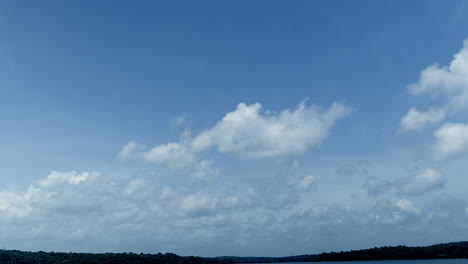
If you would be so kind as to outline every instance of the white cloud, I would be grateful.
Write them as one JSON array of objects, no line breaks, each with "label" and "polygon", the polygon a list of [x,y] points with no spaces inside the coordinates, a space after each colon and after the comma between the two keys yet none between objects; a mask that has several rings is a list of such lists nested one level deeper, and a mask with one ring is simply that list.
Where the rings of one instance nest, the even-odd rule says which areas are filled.
[{"label": "white cloud", "polygon": [[30,186],[25,193],[20,193],[8,191],[0,191],[0,210],[1,214],[5,217],[14,219],[23,218],[27,217],[34,209],[34,204],[36,203],[45,197],[45,195],[40,189]]},{"label": "white cloud", "polygon": [[317,146],[328,136],[329,130],[335,123],[339,119],[350,114],[352,109],[340,103],[335,103],[325,111],[314,105],[307,107],[305,103],[301,102],[295,110],[286,109],[277,114],[270,111],[261,112],[262,107],[259,103],[248,105],[244,103],[240,103],[235,111],[226,114],[223,119],[210,129],[204,131],[194,137],[191,146],[194,151],[202,151],[215,146],[219,152],[233,152],[249,158],[271,158],[283,156],[294,153],[300,153]]},{"label": "white cloud", "polygon": [[135,157],[139,155],[137,154],[145,149],[145,146],[134,141],[131,141],[124,146],[120,152],[119,151],[118,158],[121,160],[127,160]]},{"label": "white cloud", "polygon": [[186,197],[182,200],[181,209],[182,213],[189,216],[199,216],[208,215],[212,214],[216,212],[216,208],[217,200],[211,197],[205,193],[199,192]]},{"label": "white cloud", "polygon": [[164,144],[155,147],[147,151],[141,153],[143,159],[150,162],[154,162],[158,163],[167,164],[171,167],[178,168],[178,167],[183,168],[193,163],[196,158],[185,146],[181,144],[176,142]]},{"label": "white cloud", "polygon": [[312,175],[307,175],[300,180],[298,184],[298,187],[303,190],[308,191],[314,186],[317,181],[317,178]]},{"label": "white cloud", "polygon": [[52,171],[48,176],[48,177],[40,182],[40,186],[46,188],[51,187],[55,185],[64,184],[76,185],[86,181],[93,177],[99,176],[96,174],[98,173],[92,173],[86,172],[78,173],[74,171],[68,172],[62,172]]},{"label": "white cloud", "polygon": [[394,204],[387,200],[381,200],[377,201],[373,209],[368,213],[368,217],[372,224],[377,224],[392,225],[402,227],[421,226],[421,221],[425,216],[422,209],[415,206],[411,201],[404,199],[400,199]]},{"label": "white cloud", "polygon": [[404,212],[417,215],[421,213],[421,209],[414,206],[412,202],[408,200],[402,199],[397,202],[397,208],[403,212]]},{"label": "white cloud", "polygon": [[412,94],[417,95],[429,94],[435,96],[446,96],[449,101],[449,105],[454,109],[459,109],[468,105],[468,40],[464,40],[464,46],[454,57],[449,66],[440,67],[434,64],[429,66],[421,72],[420,79],[418,82],[413,84],[409,87]]},{"label": "white cloud", "polygon": [[123,194],[128,197],[142,199],[142,200],[148,198],[154,190],[154,186],[147,180],[143,178],[132,179],[123,189]]},{"label": "white cloud", "polygon": [[[94,200],[95,196],[88,193],[94,191],[92,183],[99,177],[99,173],[93,172],[85,172],[79,173],[74,171],[64,172],[52,171],[46,178],[41,180],[37,186],[30,186],[24,193],[18,192],[4,191],[0,192],[0,210],[6,215],[13,218],[20,218],[32,220],[32,216],[41,217],[46,217],[50,210],[54,210],[70,213],[82,209],[86,210],[94,206],[99,204],[99,200]],[[106,189],[101,187],[102,192]]]},{"label": "white cloud", "polygon": [[404,131],[420,131],[424,129],[427,125],[432,124],[439,122],[445,118],[446,109],[431,108],[427,111],[421,112],[414,108],[411,108],[406,115],[401,118],[400,123],[400,129]]},{"label": "white cloud", "polygon": [[446,159],[455,158],[467,152],[468,150],[468,125],[459,123],[447,123],[434,132],[434,136],[436,137],[436,141],[433,147],[434,154],[437,159]]},{"label": "white cloud", "polygon": [[367,191],[368,195],[375,196],[381,195],[387,193],[393,187],[392,183],[386,180],[379,179],[375,177],[371,177],[367,178],[364,184],[363,188]]},{"label": "white cloud", "polygon": [[[292,187],[282,177],[270,188],[259,188],[260,194],[252,190],[250,186],[230,185],[193,192],[182,186],[164,186],[142,177],[114,182],[110,176],[94,173],[95,177],[74,181],[69,179],[84,179],[83,175],[94,175],[90,172],[54,172],[61,177],[49,176],[23,191],[0,191],[0,223],[2,227],[2,239],[8,242],[8,247],[30,250],[78,251],[134,251],[153,252],[155,243],[158,251],[167,251],[188,255],[204,255],[227,254],[230,249],[238,247],[240,254],[247,255],[265,246],[266,254],[273,254],[268,250],[273,245],[280,245],[283,251],[277,254],[289,254],[302,245],[299,251],[307,252],[304,244],[322,245],[324,240],[331,242],[319,250],[336,250],[329,246],[340,241],[350,241],[358,235],[364,238],[360,242],[374,239],[359,247],[367,247],[378,241],[408,241],[413,237],[421,237],[421,242],[428,238],[443,240],[446,235],[456,234],[458,230],[466,230],[465,215],[466,202],[460,201],[455,204],[452,199],[442,198],[436,208],[419,208],[409,200],[381,201],[373,208],[356,209],[347,205],[321,203],[309,198],[306,208],[295,206],[302,180],[305,187],[310,187],[314,177],[306,176],[300,179],[291,179]],[[46,187],[40,185],[49,179],[59,179]],[[451,220],[451,225],[441,225],[440,220]],[[196,246],[200,244],[207,245],[200,250]],[[272,206],[277,202],[289,205]],[[428,234],[426,230],[438,230]],[[345,242],[338,247],[349,246]],[[273,193],[281,196],[276,199]],[[257,200],[262,195],[264,199]]]},{"label": "white cloud", "polygon": [[407,195],[417,195],[425,193],[434,190],[439,189],[443,189],[445,185],[446,181],[445,177],[438,171],[433,169],[427,169],[422,172],[416,175],[411,177],[398,179],[396,182],[396,186],[399,193]]},{"label": "white cloud", "polygon": [[209,160],[201,160],[192,152],[188,149],[186,145],[178,142],[174,142],[160,145],[147,150],[141,144],[131,141],[123,148],[119,155],[125,157],[125,159],[138,158],[148,162],[162,164],[174,169],[182,170],[197,178],[209,178],[217,176],[219,173],[219,169],[210,167],[214,163]]},{"label": "white cloud", "polygon": [[[329,130],[337,120],[351,113],[352,109],[340,103],[334,103],[325,111],[314,105],[307,107],[304,101],[294,110],[285,109],[278,114],[267,111],[261,114],[261,104],[247,105],[241,102],[235,111],[229,113],[211,129],[203,131],[193,138],[190,134],[190,130],[185,130],[178,142],[173,142],[159,145],[150,149],[134,141],[130,141],[127,145],[123,147],[118,156],[120,160],[128,160],[133,158],[155,163],[162,164],[171,168],[181,170],[197,178],[211,178],[218,175],[220,170],[212,167],[214,161],[208,160],[202,160],[194,153],[206,150],[215,146],[219,152],[236,152],[243,156],[251,158],[270,158],[283,156],[289,154],[303,152],[318,145],[328,136]],[[299,162],[295,161],[292,166],[297,167]]]}]

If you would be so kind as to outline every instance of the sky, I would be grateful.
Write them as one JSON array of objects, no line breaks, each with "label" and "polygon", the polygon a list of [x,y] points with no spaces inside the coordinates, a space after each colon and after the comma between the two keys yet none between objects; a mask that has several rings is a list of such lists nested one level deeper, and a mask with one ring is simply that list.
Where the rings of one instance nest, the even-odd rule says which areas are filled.
[{"label": "sky", "polygon": [[468,154],[468,1],[443,1],[223,1],[75,1],[0,1],[0,246],[10,249],[76,252],[171,252],[182,255],[215,256],[282,256],[398,245],[418,246],[464,240],[468,238],[468,182],[466,166]]}]

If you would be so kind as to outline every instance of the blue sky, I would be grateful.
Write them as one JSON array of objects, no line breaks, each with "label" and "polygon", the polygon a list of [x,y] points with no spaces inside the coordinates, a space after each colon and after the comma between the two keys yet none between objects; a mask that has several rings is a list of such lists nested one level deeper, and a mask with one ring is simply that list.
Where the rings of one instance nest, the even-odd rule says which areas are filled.
[{"label": "blue sky", "polygon": [[29,1],[0,3],[0,145],[0,242],[8,248],[29,250],[102,252],[106,251],[169,252],[185,255],[271,255],[278,256],[399,244],[420,245],[466,239],[468,218],[466,163],[468,156],[468,120],[465,115],[468,103],[468,12],[467,1],[189,1]]}]

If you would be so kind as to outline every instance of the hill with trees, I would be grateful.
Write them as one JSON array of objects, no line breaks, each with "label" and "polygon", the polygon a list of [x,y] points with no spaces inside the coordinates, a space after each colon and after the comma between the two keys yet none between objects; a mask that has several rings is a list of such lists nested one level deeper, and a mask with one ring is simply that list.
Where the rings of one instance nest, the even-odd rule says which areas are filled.
[{"label": "hill with trees", "polygon": [[400,246],[390,247],[379,247],[368,249],[325,253],[282,257],[245,257],[227,256],[212,258],[206,258],[190,256],[185,257],[170,253],[147,254],[125,253],[68,253],[46,252],[41,251],[37,252],[30,252],[14,250],[0,250],[0,263],[15,264],[56,264],[60,263],[75,264],[219,264],[242,263],[274,263],[299,262],[352,261],[375,260],[398,260],[468,258],[468,242],[455,242],[429,246],[417,247]]},{"label": "hill with trees", "polygon": [[335,252],[317,254],[303,255],[284,257],[233,257],[235,256],[218,257],[217,259],[233,263],[274,263],[297,262],[312,262],[335,261],[352,261],[375,260],[403,260],[426,259],[445,259],[468,258],[468,242],[452,242],[454,243],[437,244],[437,245],[417,247],[400,246],[388,247],[378,247],[369,249]]},{"label": "hill with trees", "polygon": [[100,254],[84,253],[67,253],[45,252],[41,251],[37,252],[29,252],[14,250],[0,250],[0,263],[5,264],[56,264],[60,263],[73,264],[221,264],[225,263],[224,261],[212,258],[190,257],[184,257],[169,253],[164,254],[158,253],[159,254],[113,253],[104,253]]}]

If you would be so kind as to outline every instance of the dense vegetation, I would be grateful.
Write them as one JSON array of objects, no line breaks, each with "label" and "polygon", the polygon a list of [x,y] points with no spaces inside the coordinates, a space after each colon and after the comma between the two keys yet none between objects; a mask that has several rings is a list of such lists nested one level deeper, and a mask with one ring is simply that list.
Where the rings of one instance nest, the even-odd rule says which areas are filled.
[{"label": "dense vegetation", "polygon": [[92,254],[88,253],[50,253],[39,251],[41,252],[26,252],[14,250],[0,250],[0,263],[23,264],[59,264],[57,263],[77,264],[157,264],[222,264],[221,260],[211,258],[191,257],[183,257],[173,254],[168,253],[164,254],[151,254],[119,253]]},{"label": "dense vegetation", "polygon": [[369,260],[382,260],[425,259],[437,259],[460,258],[468,258],[468,242],[455,242],[453,243],[439,244],[430,246],[420,247],[409,247],[405,246],[387,247],[382,247],[369,249],[337,252],[324,253],[311,255],[304,255],[285,257],[274,258],[270,257],[218,257],[218,259],[234,263],[271,263],[294,262],[310,262],[333,261],[346,261]]},{"label": "dense vegetation", "polygon": [[403,246],[374,248],[370,249],[341,252],[334,252],[317,254],[282,257],[222,257],[212,258],[190,257],[184,257],[169,253],[164,254],[106,253],[102,254],[78,253],[30,252],[26,252],[15,250],[0,250],[0,263],[31,264],[54,264],[58,263],[77,264],[154,264],[218,264],[241,263],[267,263],[302,262],[339,261],[372,260],[424,259],[468,258],[468,242],[456,242],[423,247],[411,247]]},{"label": "dense vegetation", "polygon": [[337,261],[360,260],[383,260],[412,259],[435,259],[458,258],[468,258],[468,242],[457,242],[455,243],[440,244],[436,245],[423,247],[409,247],[405,246],[389,247],[383,247],[363,250],[359,250],[344,252],[339,252],[323,253],[318,255],[316,261]]}]

